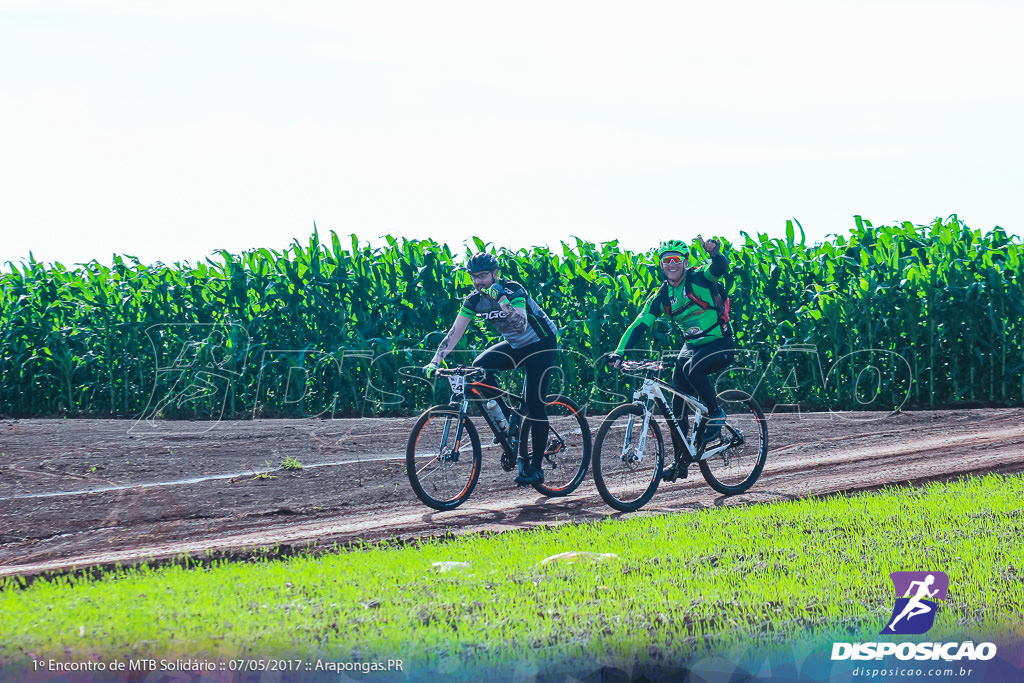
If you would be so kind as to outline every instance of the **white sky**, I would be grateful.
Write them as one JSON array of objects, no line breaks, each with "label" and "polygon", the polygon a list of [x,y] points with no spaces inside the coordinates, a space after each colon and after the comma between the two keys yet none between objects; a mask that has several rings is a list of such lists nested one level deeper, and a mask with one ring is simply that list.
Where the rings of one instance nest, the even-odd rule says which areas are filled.
[{"label": "white sky", "polygon": [[781,235],[787,218],[797,217],[813,241],[850,230],[856,213],[879,225],[908,220],[921,224],[956,212],[970,227],[1024,233],[1024,79],[1023,2],[866,2],[850,0],[628,3],[566,2],[166,2],[0,1],[0,262],[28,257],[71,264],[125,252],[147,261],[197,261],[217,249],[284,248],[318,228],[377,242],[384,234],[435,238],[459,248],[471,234],[510,248],[556,242],[574,235],[597,241],[619,238],[625,247],[644,251],[661,239],[759,232]]}]

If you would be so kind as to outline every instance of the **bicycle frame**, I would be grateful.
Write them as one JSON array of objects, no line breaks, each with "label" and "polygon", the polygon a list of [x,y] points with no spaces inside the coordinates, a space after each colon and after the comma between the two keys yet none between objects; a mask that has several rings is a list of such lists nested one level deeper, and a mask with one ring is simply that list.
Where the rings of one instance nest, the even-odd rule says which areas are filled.
[{"label": "bicycle frame", "polygon": [[[633,512],[649,502],[661,482],[687,478],[690,465],[697,464],[703,477],[714,490],[727,496],[745,492],[755,483],[764,467],[768,444],[767,424],[762,409],[747,392],[730,389],[721,392],[715,397],[727,404],[712,413],[706,403],[658,378],[658,374],[670,366],[660,361],[624,361],[620,358],[610,364],[637,380],[632,401],[613,407],[603,420],[594,444],[594,480],[601,497],[613,508],[622,512]],[[652,414],[656,408],[665,417],[674,448],[670,456],[666,454],[662,427]],[[685,407],[677,418],[669,401]]]},{"label": "bicycle frame", "polygon": [[[513,406],[512,413],[509,417],[507,430],[500,430],[485,410],[481,410],[482,417],[494,434],[499,443],[510,458],[516,458],[518,449],[518,432],[520,421],[519,411]],[[458,409],[460,418],[454,435],[456,444],[461,443],[463,428],[463,419],[467,413],[470,401],[466,394],[467,390],[466,377],[474,373],[460,374],[445,374],[451,386],[452,394],[450,404]],[[451,425],[451,420],[447,420],[443,429],[440,449],[442,457],[447,446]],[[475,388],[478,383],[471,381],[467,389],[479,395],[479,390]],[[522,404],[522,396],[512,396],[504,392],[511,397],[513,403]]]},{"label": "bicycle frame", "polygon": [[[634,403],[643,407],[644,414],[640,441],[637,445],[637,459],[642,460],[646,443],[647,429],[652,416],[651,403],[655,405],[666,419],[674,447],[681,444],[685,450],[687,464],[694,463],[707,459],[726,450],[730,444],[723,444],[711,450],[705,450],[704,444],[698,444],[698,438],[709,411],[699,400],[678,390],[653,376],[655,371],[649,369],[640,388],[633,393]],[[688,438],[684,435],[678,419],[672,410],[670,401],[666,399],[665,391],[682,398],[695,414],[695,426]],[[632,420],[627,427],[624,443],[631,443],[633,425]]]},{"label": "bicycle frame", "polygon": [[[496,436],[490,456],[500,455],[501,468],[507,473],[519,468],[514,480],[521,486],[531,486],[540,494],[549,497],[561,497],[572,493],[582,482],[589,466],[592,444],[589,426],[581,408],[570,398],[559,394],[545,395],[545,404],[551,411],[546,425],[547,441],[541,442],[536,426],[543,422],[530,423],[531,417],[523,413],[527,396],[499,390],[486,380],[486,373],[479,368],[462,367],[438,370],[434,376],[448,379],[452,389],[451,402],[431,406],[420,415],[410,433],[406,449],[406,472],[415,495],[429,507],[441,511],[451,510],[464,503],[479,482],[485,454],[481,436],[487,433],[468,414],[470,402],[498,396],[512,404],[507,426],[503,415],[483,404],[481,414]],[[502,404],[502,410],[508,413],[510,407]],[[530,444],[536,447],[529,454]]]}]

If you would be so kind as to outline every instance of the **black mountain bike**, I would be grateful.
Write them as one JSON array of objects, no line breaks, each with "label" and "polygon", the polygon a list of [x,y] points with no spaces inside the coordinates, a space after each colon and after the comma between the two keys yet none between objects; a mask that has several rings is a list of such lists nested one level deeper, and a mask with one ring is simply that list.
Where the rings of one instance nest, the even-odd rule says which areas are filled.
[{"label": "black mountain bike", "polygon": [[[687,478],[690,464],[697,463],[704,477],[713,489],[727,495],[742,493],[756,482],[765,464],[768,447],[767,423],[759,405],[748,393],[736,390],[722,392],[718,397],[727,415],[719,436],[705,443],[701,438],[709,411],[697,398],[679,392],[672,386],[658,379],[657,374],[669,365],[656,361],[622,362],[620,369],[624,371],[646,371],[642,386],[634,394],[634,402],[617,406],[608,414],[599,429],[594,446],[594,479],[601,496],[611,507],[624,512],[637,510],[649,501],[663,478],[673,482],[677,477]],[[665,469],[664,441],[651,407],[656,406],[666,420],[674,448],[674,463]],[[691,417],[677,419],[665,397],[665,391],[683,398]]]},{"label": "black mountain bike", "polygon": [[[448,378],[452,392],[451,403],[428,408],[418,419],[409,438],[406,457],[407,471],[413,490],[421,501],[430,507],[441,511],[455,509],[470,496],[478,481],[482,459],[481,441],[476,428],[467,415],[470,397],[485,401],[479,387],[486,386],[476,380],[485,376],[485,370],[473,366],[437,370],[437,375]],[[545,399],[550,429],[543,461],[544,482],[531,485],[541,494],[556,497],[568,495],[580,485],[588,469],[591,452],[591,433],[586,419],[575,401],[560,395],[547,395]],[[525,419],[525,397],[502,392],[512,411],[503,427],[497,424],[486,409],[481,409],[481,414],[495,435],[494,443],[501,447],[501,467],[510,473],[518,465],[520,474],[530,461],[530,421]]]}]

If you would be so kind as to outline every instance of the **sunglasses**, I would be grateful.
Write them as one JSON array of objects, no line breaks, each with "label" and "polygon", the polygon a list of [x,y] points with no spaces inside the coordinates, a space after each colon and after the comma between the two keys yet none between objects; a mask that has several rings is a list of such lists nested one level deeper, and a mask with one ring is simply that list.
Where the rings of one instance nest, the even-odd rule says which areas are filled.
[{"label": "sunglasses", "polygon": [[682,257],[678,256],[666,256],[661,259],[661,264],[677,264],[682,263]]}]

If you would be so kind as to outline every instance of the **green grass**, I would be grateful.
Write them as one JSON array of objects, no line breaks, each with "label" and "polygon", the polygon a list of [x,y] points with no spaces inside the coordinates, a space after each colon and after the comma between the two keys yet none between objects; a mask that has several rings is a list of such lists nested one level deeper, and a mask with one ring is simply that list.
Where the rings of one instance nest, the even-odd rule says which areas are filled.
[{"label": "green grass", "polygon": [[270,461],[266,460],[264,464],[266,470],[262,472],[257,472],[251,465],[247,465],[253,473],[252,479],[257,480],[266,480],[278,478],[270,473],[276,469]]},{"label": "green grass", "polygon": [[[325,555],[187,569],[179,566],[120,571],[95,581],[65,577],[28,584],[9,579],[0,584],[0,664],[28,656],[208,657],[330,656],[362,661],[396,658],[426,668],[499,667],[511,661],[598,661],[677,662],[732,647],[780,647],[796,639],[876,640],[893,607],[893,588],[888,576],[893,571],[940,570],[950,575],[950,591],[927,640],[1024,638],[1020,615],[1024,610],[1024,477],[991,475],[983,478],[854,496],[740,507],[666,516],[646,516],[485,536],[460,537],[405,546],[373,546]],[[572,550],[614,553],[618,558],[602,562],[538,565],[545,557]],[[433,562],[470,562],[470,567],[439,573]]]},{"label": "green grass", "polygon": [[279,465],[280,469],[294,471],[303,469],[302,463],[296,458],[292,456],[288,456],[283,459]]}]

